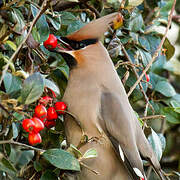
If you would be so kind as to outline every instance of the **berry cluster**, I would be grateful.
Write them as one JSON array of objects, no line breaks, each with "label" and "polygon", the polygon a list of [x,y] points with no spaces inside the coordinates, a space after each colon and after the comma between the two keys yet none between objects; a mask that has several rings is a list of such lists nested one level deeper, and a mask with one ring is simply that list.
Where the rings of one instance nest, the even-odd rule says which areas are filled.
[{"label": "berry cluster", "polygon": [[[64,114],[67,107],[65,103],[63,102],[56,102],[53,107],[53,100],[52,98],[48,96],[43,96],[45,97],[41,97],[39,101],[39,104],[35,107],[34,112],[33,118],[29,119],[24,119],[22,122],[22,126],[25,131],[29,133],[28,139],[29,143],[29,144],[34,145],[42,142],[41,136],[40,136],[39,132],[45,128],[43,127],[49,128],[47,129],[54,127],[56,124],[56,120],[58,117],[58,115]],[[47,109],[47,107],[50,103],[50,105]]]}]

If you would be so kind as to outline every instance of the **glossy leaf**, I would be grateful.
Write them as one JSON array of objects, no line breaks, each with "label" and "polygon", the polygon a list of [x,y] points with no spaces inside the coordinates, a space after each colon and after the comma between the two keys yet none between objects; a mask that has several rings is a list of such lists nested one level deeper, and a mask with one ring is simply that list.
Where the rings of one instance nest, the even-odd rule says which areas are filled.
[{"label": "glossy leaf", "polygon": [[42,94],[44,90],[44,80],[40,73],[36,72],[38,73],[35,73],[30,76],[24,81],[23,86],[21,93],[22,102],[25,104],[29,104],[36,101]]},{"label": "glossy leaf", "polygon": [[10,174],[15,174],[17,171],[13,164],[7,159],[3,157],[0,162],[0,170],[6,172]]},{"label": "glossy leaf", "polygon": [[45,84],[45,87],[47,87],[52,90],[57,94],[59,95],[60,93],[60,91],[58,87],[53,81],[46,79],[44,80]]},{"label": "glossy leaf", "polygon": [[63,150],[59,149],[50,149],[48,150],[43,153],[43,157],[47,160],[53,165],[58,168],[66,170],[71,170],[78,171],[80,170],[80,166],[78,160],[69,153]]},{"label": "glossy leaf", "polygon": [[14,93],[20,90],[21,88],[22,83],[20,78],[15,76],[10,73],[6,72],[6,73],[3,80],[4,82],[5,88],[7,93],[9,94]]},{"label": "glossy leaf", "polygon": [[152,134],[148,137],[148,139],[156,155],[158,159],[159,160],[160,160],[162,156],[162,151],[163,153],[162,148],[162,144],[159,137],[153,129],[151,129]]},{"label": "glossy leaf", "polygon": [[173,87],[169,82],[165,81],[158,81],[156,85],[155,86],[155,91],[156,91],[162,94],[167,97],[171,97],[175,95],[176,93]]},{"label": "glossy leaf", "polygon": [[[38,32],[39,32],[40,38],[39,42],[43,42],[44,41],[48,38],[49,34],[50,33],[48,24],[46,20],[46,18],[44,14],[43,13],[36,23],[36,27]],[[39,10],[33,5],[31,3],[31,10],[34,18],[36,16]]]},{"label": "glossy leaf", "polygon": [[166,107],[160,110],[163,111],[161,113],[166,116],[166,120],[171,123],[176,124],[180,124],[180,114],[179,113],[174,111],[174,108],[168,107]]}]

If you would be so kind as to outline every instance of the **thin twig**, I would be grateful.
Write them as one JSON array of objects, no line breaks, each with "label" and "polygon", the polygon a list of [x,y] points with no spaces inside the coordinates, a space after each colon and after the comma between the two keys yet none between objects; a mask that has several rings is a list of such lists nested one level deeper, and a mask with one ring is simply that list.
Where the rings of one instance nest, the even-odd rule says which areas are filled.
[{"label": "thin twig", "polygon": [[20,146],[30,149],[37,151],[44,152],[45,150],[37,148],[34,147],[29,145],[14,141],[15,140],[11,139],[9,140],[4,140],[0,141],[0,144],[11,144]]},{"label": "thin twig", "polygon": [[172,16],[175,9],[176,0],[174,0],[173,5],[171,9],[171,11],[169,15],[168,24],[163,37],[158,47],[153,55],[152,59],[151,60],[142,73],[139,78],[131,88],[129,92],[128,91],[128,96],[133,92],[136,87],[140,82],[145,74],[149,69],[154,61],[155,61],[157,56],[158,56],[159,51],[160,51],[165,40],[169,29],[172,21]]},{"label": "thin twig", "polygon": [[142,67],[140,65],[134,64],[128,61],[129,62],[123,62],[119,61],[115,64],[115,68],[118,69],[120,67],[118,66],[126,65],[130,66],[133,67],[131,66],[138,67]]},{"label": "thin twig", "polygon": [[166,117],[163,115],[151,115],[153,116],[148,116],[140,118],[143,120],[156,119],[164,119]]},{"label": "thin twig", "polygon": [[8,64],[6,66],[4,70],[3,71],[0,81],[0,87],[1,85],[1,84],[4,78],[4,76],[6,73],[9,67],[9,65],[12,61],[13,62],[14,59],[21,49],[24,43],[25,43],[29,36],[31,32],[33,27],[36,23],[37,21],[40,17],[46,10],[49,4],[48,2],[51,0],[45,0],[42,4],[42,5],[39,12],[38,12],[36,16],[33,20],[28,32],[25,38],[24,39],[13,54],[10,59]]},{"label": "thin twig", "polygon": [[100,173],[95,170],[92,169],[88,166],[82,162],[80,162],[81,165],[90,171],[96,174],[96,175],[100,175]]},{"label": "thin twig", "polygon": [[[148,105],[152,110],[154,113],[154,110],[152,106],[149,101],[149,99],[146,94],[141,83],[141,81],[139,84],[140,90],[142,93],[146,102]],[[127,52],[124,47],[122,43],[120,41],[120,44],[122,48],[122,50],[125,56],[130,63],[133,64],[133,63]],[[132,65],[132,69],[138,81],[139,77],[139,76],[135,67],[133,66]],[[128,96],[129,98],[129,95]]]}]

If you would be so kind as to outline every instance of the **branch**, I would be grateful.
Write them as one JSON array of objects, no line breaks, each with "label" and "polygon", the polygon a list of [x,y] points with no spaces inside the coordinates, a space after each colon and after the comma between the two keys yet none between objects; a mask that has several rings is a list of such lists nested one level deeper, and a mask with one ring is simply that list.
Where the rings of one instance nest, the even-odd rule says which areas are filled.
[{"label": "branch", "polygon": [[4,76],[6,73],[9,67],[9,65],[12,61],[13,63],[13,60],[19,52],[21,49],[24,43],[25,43],[29,36],[31,32],[33,27],[36,23],[37,21],[40,17],[46,10],[49,5],[50,1],[51,0],[45,0],[42,4],[42,5],[39,12],[38,12],[36,16],[33,20],[28,32],[26,36],[22,42],[18,47],[11,57],[8,64],[6,65],[4,70],[3,71],[0,81],[0,87],[3,80]]},{"label": "branch", "polygon": [[61,1],[53,5],[53,9],[56,11],[62,11],[67,9],[72,8],[75,6],[80,5],[80,2],[76,2],[66,1],[61,2]]},{"label": "branch", "polygon": [[163,115],[151,115],[153,116],[148,116],[140,118],[143,120],[156,119],[164,119],[166,117]]},{"label": "branch", "polygon": [[142,74],[141,74],[139,78],[134,85],[133,85],[128,93],[128,97],[129,96],[140,82],[145,74],[149,69],[154,61],[155,61],[157,56],[158,56],[159,51],[160,51],[165,40],[169,29],[172,21],[172,16],[175,9],[176,0],[174,0],[173,5],[171,9],[171,11],[169,15],[168,23],[167,27],[165,31],[165,33],[158,47],[153,55],[152,59],[151,60],[147,66],[146,67]]},{"label": "branch", "polygon": [[[154,113],[154,110],[152,106],[149,101],[149,99],[146,94],[140,81],[139,86],[141,91],[143,95],[145,100],[148,105],[152,110]],[[122,48],[122,50],[125,56],[130,63],[133,64],[133,63],[131,59],[125,49],[122,43],[120,41],[120,44]],[[138,74],[135,67],[133,66],[132,65],[132,69],[138,81],[139,78],[139,75]],[[128,96],[129,98],[129,93]]]},{"label": "branch", "polygon": [[0,141],[0,144],[11,144],[20,146],[30,149],[37,151],[44,152],[45,150],[37,148],[34,147],[29,145],[14,141],[13,139],[9,139],[11,140],[6,140]]}]

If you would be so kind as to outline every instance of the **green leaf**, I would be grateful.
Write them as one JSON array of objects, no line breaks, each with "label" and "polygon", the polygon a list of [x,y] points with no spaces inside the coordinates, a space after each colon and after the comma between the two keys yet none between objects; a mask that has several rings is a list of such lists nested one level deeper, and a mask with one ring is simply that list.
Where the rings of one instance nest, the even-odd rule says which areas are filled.
[{"label": "green leaf", "polygon": [[151,59],[152,58],[150,53],[144,50],[138,48],[140,53],[141,59],[144,66],[145,67],[148,65]]},{"label": "green leaf", "polygon": [[60,92],[58,87],[53,81],[46,79],[45,80],[45,86],[52,90],[58,95],[60,94]]},{"label": "green leaf", "polygon": [[[16,169],[10,161],[4,157],[3,157],[0,162],[0,170],[1,170],[10,174],[16,174],[17,170]],[[1,155],[2,157],[2,154]]]},{"label": "green leaf", "polygon": [[60,12],[61,16],[62,24],[65,25],[69,25],[78,19],[72,14],[73,13],[62,11],[64,12]]},{"label": "green leaf", "polygon": [[[39,31],[40,39],[39,41],[40,43],[44,41],[48,38],[50,32],[48,24],[46,20],[46,18],[44,14],[43,13],[36,23],[36,26],[38,33]],[[31,10],[34,18],[36,16],[39,11],[35,6],[31,4]]]},{"label": "green leaf", "polygon": [[171,59],[175,52],[175,48],[174,47],[168,39],[166,38],[163,45],[163,48],[167,49],[166,54],[166,56],[167,60]]},{"label": "green leaf", "polygon": [[11,73],[6,72],[6,73],[3,80],[4,81],[4,85],[7,93],[9,94],[19,91],[21,89],[21,85],[22,83],[20,78],[12,75]]},{"label": "green leaf", "polygon": [[172,107],[177,108],[179,108],[180,106],[180,102],[179,102],[175,100],[171,100],[170,103],[172,106]]},{"label": "green leaf", "polygon": [[50,170],[46,170],[42,175],[40,179],[41,180],[58,180],[58,178],[55,173]]},{"label": "green leaf", "polygon": [[156,60],[152,65],[151,71],[157,74],[162,74],[162,73],[164,69],[164,67],[167,61],[166,60],[166,56],[164,56],[159,53],[159,54]]},{"label": "green leaf", "polygon": [[158,81],[156,85],[155,86],[155,91],[156,91],[162,94],[167,97],[171,97],[175,95],[176,93],[173,87],[169,82],[165,81]]},{"label": "green leaf", "polygon": [[15,52],[17,48],[17,47],[15,43],[9,40],[7,40],[5,44],[7,44],[10,48],[11,46],[11,50],[12,48]]},{"label": "green leaf", "polygon": [[37,161],[34,161],[34,169],[38,172],[42,170],[43,168],[41,164]]},{"label": "green leaf", "polygon": [[13,138],[16,138],[18,135],[18,129],[15,123],[13,121],[12,126],[13,134]]},{"label": "green leaf", "polygon": [[83,23],[79,20],[76,21],[74,21],[68,26],[67,31],[67,33],[70,34],[78,30],[86,24]]},{"label": "green leaf", "polygon": [[160,160],[162,156],[162,151],[163,153],[162,148],[162,144],[159,137],[153,129],[151,127],[151,130],[152,134],[148,137],[148,141],[149,141],[158,159],[159,160]]},{"label": "green leaf", "polygon": [[162,150],[163,152],[165,150],[166,144],[166,140],[163,134],[159,133],[156,135],[158,135],[161,142]]},{"label": "green leaf", "polygon": [[21,32],[23,36],[21,37],[25,37],[26,33],[27,35],[27,31],[28,30],[24,29],[25,25],[24,19],[22,14],[20,10],[17,8],[13,8],[13,11],[11,11],[12,15],[12,17],[16,23],[14,30],[17,32]]},{"label": "green leaf", "polygon": [[57,14],[55,15],[57,16],[53,17],[49,15],[46,16],[56,30],[59,30],[61,26],[61,19],[59,14]]},{"label": "green leaf", "polygon": [[92,148],[90,149],[89,149],[84,153],[83,158],[86,159],[90,158],[94,158],[98,156],[96,149]]},{"label": "green leaf", "polygon": [[59,149],[50,149],[48,150],[43,153],[44,158],[47,160],[53,165],[58,168],[66,170],[71,170],[78,171],[80,170],[80,166],[78,160],[69,153],[63,150]]},{"label": "green leaf", "polygon": [[166,107],[162,109],[161,108],[161,113],[166,116],[166,120],[171,123],[176,124],[180,124],[180,114],[174,111],[174,108],[170,107]]},{"label": "green leaf", "polygon": [[141,30],[143,26],[143,20],[142,15],[138,13],[134,13],[133,15],[132,13],[132,18],[129,24],[129,27],[132,32],[136,32]]},{"label": "green leaf", "polygon": [[29,104],[36,101],[42,94],[44,90],[44,79],[39,72],[37,72],[35,73],[30,76],[24,81],[23,86],[21,93],[22,101],[25,104]]},{"label": "green leaf", "polygon": [[174,111],[178,113],[180,113],[180,107],[176,107],[175,109],[174,107]]}]

